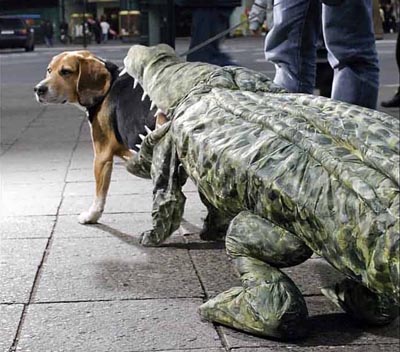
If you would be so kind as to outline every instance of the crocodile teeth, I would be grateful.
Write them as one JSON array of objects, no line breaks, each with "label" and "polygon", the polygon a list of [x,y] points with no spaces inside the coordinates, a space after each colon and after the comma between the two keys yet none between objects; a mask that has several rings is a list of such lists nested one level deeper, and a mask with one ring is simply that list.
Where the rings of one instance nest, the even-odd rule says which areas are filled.
[{"label": "crocodile teeth", "polygon": [[137,152],[133,149],[129,149],[130,152],[134,154]]},{"label": "crocodile teeth", "polygon": [[156,106],[153,100],[151,103],[150,110],[153,110]]},{"label": "crocodile teeth", "polygon": [[138,83],[138,81],[135,77],[134,80],[133,89],[135,89]]},{"label": "crocodile teeth", "polygon": [[141,148],[141,144],[137,144],[135,145],[139,150]]},{"label": "crocodile teeth", "polygon": [[125,68],[119,73],[119,77],[120,77],[126,73],[127,71],[127,69]]},{"label": "crocodile teeth", "polygon": [[131,158],[125,155],[121,157],[123,157],[123,159],[125,159],[127,161]]},{"label": "crocodile teeth", "polygon": [[144,125],[145,131],[146,129],[147,134],[151,133],[152,131],[148,126]]},{"label": "crocodile teeth", "polygon": [[145,91],[142,96],[141,100],[144,101],[147,95],[147,94]]},{"label": "crocodile teeth", "polygon": [[161,124],[156,124],[156,129],[160,128],[161,126]]},{"label": "crocodile teeth", "polygon": [[145,137],[143,134],[139,134],[139,138],[140,137],[142,141],[146,138]]}]

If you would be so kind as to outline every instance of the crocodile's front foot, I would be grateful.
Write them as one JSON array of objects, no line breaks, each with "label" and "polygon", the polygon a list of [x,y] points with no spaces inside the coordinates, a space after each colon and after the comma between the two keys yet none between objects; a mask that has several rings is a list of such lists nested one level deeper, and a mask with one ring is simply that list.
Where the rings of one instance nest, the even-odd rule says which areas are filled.
[{"label": "crocodile's front foot", "polygon": [[149,230],[142,233],[139,240],[140,244],[146,247],[154,247],[159,246],[162,242],[155,233],[154,230]]}]

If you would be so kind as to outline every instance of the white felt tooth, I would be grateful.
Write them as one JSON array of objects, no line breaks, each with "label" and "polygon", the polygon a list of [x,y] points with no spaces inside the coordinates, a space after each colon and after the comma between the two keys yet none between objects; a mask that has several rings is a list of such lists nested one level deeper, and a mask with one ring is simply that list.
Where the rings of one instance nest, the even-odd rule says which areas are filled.
[{"label": "white felt tooth", "polygon": [[139,150],[141,148],[141,144],[137,144],[135,145]]},{"label": "white felt tooth", "polygon": [[150,110],[153,110],[156,106],[153,100],[151,103]]},{"label": "white felt tooth", "polygon": [[133,149],[129,149],[130,152],[134,154],[137,152]]},{"label": "white felt tooth", "polygon": [[162,126],[160,124],[156,124],[156,129],[160,128]]},{"label": "white felt tooth", "polygon": [[142,141],[146,138],[145,137],[143,134],[139,134],[139,138],[140,137]]},{"label": "white felt tooth", "polygon": [[147,94],[145,91],[142,96],[142,99],[140,100],[144,101],[147,95]]},{"label": "white felt tooth", "polygon": [[128,69],[124,68],[123,69],[119,74],[119,76],[121,76],[125,74],[126,72],[127,74],[127,70]]},{"label": "white felt tooth", "polygon": [[138,81],[135,77],[134,80],[133,88],[135,89],[138,83]]},{"label": "white felt tooth", "polygon": [[127,161],[131,158],[129,157],[125,155],[124,154],[123,159],[125,159]]},{"label": "white felt tooth", "polygon": [[147,134],[151,133],[152,131],[148,126],[144,125],[145,131],[146,129]]}]

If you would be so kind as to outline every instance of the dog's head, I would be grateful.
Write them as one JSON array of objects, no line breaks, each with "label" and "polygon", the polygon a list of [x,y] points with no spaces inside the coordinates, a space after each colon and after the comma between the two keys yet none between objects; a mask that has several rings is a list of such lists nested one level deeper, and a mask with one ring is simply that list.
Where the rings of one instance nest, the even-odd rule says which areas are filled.
[{"label": "dog's head", "polygon": [[47,68],[46,77],[35,86],[34,89],[37,101],[41,103],[77,103],[82,106],[87,107],[94,105],[98,99],[102,97],[108,92],[111,82],[111,75],[103,62],[88,51],[72,51],[65,52],[53,57]]}]

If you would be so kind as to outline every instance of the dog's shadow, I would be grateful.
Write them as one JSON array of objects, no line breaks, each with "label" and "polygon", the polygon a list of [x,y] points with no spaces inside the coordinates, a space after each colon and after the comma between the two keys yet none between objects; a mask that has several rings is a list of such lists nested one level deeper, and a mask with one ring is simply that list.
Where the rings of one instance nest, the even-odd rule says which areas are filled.
[{"label": "dog's shadow", "polygon": [[[172,248],[193,250],[220,249],[226,248],[223,240],[217,241],[203,241],[197,235],[200,229],[184,221],[182,223],[187,227],[185,230],[179,229],[165,242],[158,246],[158,248]],[[115,237],[127,244],[132,246],[143,247],[140,243],[140,235],[131,235],[103,223],[98,223],[93,225],[91,225],[98,229]]]},{"label": "dog's shadow", "polygon": [[123,232],[117,229],[113,228],[108,225],[101,223],[96,223],[98,224],[93,224],[92,226],[104,232],[109,234],[127,244],[133,246],[140,246],[139,237],[139,236],[130,235]]}]

